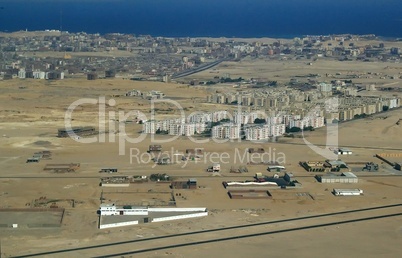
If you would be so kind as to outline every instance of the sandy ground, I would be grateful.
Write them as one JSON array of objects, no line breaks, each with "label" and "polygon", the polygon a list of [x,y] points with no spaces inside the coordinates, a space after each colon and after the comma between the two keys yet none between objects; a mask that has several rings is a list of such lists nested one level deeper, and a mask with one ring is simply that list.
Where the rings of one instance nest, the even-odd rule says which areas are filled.
[{"label": "sandy ground", "polygon": [[[187,78],[206,80],[217,76],[221,77],[225,75],[229,74],[231,78],[260,78],[275,81],[279,83],[288,83],[293,76],[302,82],[307,82],[307,78],[303,78],[299,77],[311,74],[317,74],[320,76],[315,80],[329,82],[333,80],[351,80],[356,83],[369,84],[375,84],[379,86],[391,84],[392,87],[401,86],[401,79],[381,79],[377,76],[371,75],[375,73],[392,76],[401,74],[402,68],[399,63],[383,62],[368,62],[354,61],[340,62],[324,58],[319,58],[315,61],[309,60],[270,60],[266,58],[245,58],[238,62],[223,62],[213,70],[208,70],[186,77]],[[354,74],[358,75],[361,74],[361,78],[351,78],[349,76]],[[327,73],[330,77],[325,77]]]},{"label": "sandy ground", "polygon": [[[106,107],[106,112],[138,110],[149,116],[149,102],[138,98],[114,97],[132,89],[149,90],[160,90],[190,111],[218,109],[218,107],[202,103],[209,92],[203,88],[190,88],[184,85],[129,81],[120,79],[92,81],[69,79],[55,82],[28,80],[14,80],[0,82],[0,207],[5,208],[22,208],[35,199],[45,195],[48,199],[74,199],[77,205],[73,208],[66,202],[59,202],[60,206],[66,208],[66,214],[60,229],[0,230],[2,252],[5,257],[137,239],[262,222],[400,203],[402,190],[402,177],[389,177],[395,171],[385,164],[380,164],[380,171],[376,173],[358,172],[359,183],[351,185],[345,184],[329,185],[318,183],[313,174],[304,171],[297,163],[301,160],[322,160],[320,156],[306,146],[301,139],[284,139],[276,143],[262,143],[236,142],[216,143],[211,141],[198,145],[184,137],[163,144],[163,151],[184,152],[186,148],[202,147],[207,153],[206,160],[162,166],[156,166],[149,162],[145,153],[152,141],[150,135],[138,143],[125,142],[125,146],[118,142],[118,134],[106,134],[105,142],[79,143],[69,138],[56,138],[57,129],[64,126],[64,112],[72,102],[82,98],[96,99],[105,95],[107,100],[113,98],[117,104]],[[268,255],[290,257],[345,256],[366,257],[398,257],[401,253],[398,245],[402,239],[402,216],[283,232],[274,232],[287,229],[397,213],[402,211],[401,206],[392,208],[274,224],[149,241],[130,245],[117,245],[106,248],[88,249],[49,255],[48,257],[94,256],[141,250],[135,257],[199,257],[207,255],[227,257],[264,257]],[[184,196],[177,199],[177,207],[207,207],[210,211],[210,216],[193,220],[159,223],[104,230],[97,229],[97,215],[102,189],[99,185],[101,175],[98,171],[103,167],[117,167],[120,175],[149,175],[153,173],[166,173],[178,180],[193,177],[198,179],[199,188],[194,190],[174,190]],[[290,198],[292,189],[281,197],[281,191],[275,191],[272,200],[231,200],[222,185],[222,181],[241,180],[252,180],[252,176],[258,171],[271,176],[264,165],[248,166],[249,172],[241,175],[229,173],[230,168],[247,163],[247,158],[244,154],[248,147],[264,147],[269,156],[265,158],[281,161],[303,186],[298,192],[309,192],[315,199]],[[402,117],[402,111],[396,110],[370,118],[344,123],[339,126],[339,145],[352,146],[353,155],[342,157],[345,161],[371,161],[380,163],[373,155],[378,152],[401,153],[402,125],[396,125],[397,120]],[[76,109],[73,125],[98,125],[98,106],[88,104]],[[56,174],[42,170],[47,163],[66,163],[78,162],[82,166],[76,173]],[[221,153],[226,152],[229,158],[227,163],[222,163],[222,173],[216,177],[204,171],[216,158],[210,156],[212,152]],[[186,243],[263,232],[268,233],[264,235],[210,243],[165,248],[173,244]],[[334,188],[359,188],[364,190],[364,196],[352,197],[335,197],[329,192]],[[52,160],[42,160],[37,164],[24,163],[35,151],[52,150]],[[167,198],[162,196],[128,194],[120,201],[138,203],[154,198]],[[320,129],[305,136],[314,144],[325,144],[326,129]],[[126,135],[133,138],[138,137],[141,126],[137,124],[125,124]],[[155,187],[153,183],[140,186],[130,185],[129,190],[142,192]],[[278,62],[277,68],[261,67],[262,71],[253,71],[249,73],[265,74],[264,69],[273,69],[275,73],[283,73]],[[168,103],[158,103],[160,110],[173,106]],[[174,116],[175,111],[166,114],[160,113],[160,117]],[[169,136],[157,136],[158,140],[167,140]],[[115,194],[110,194],[108,198],[120,198]],[[151,249],[160,246],[160,251]],[[124,155],[119,155],[119,151],[125,151]],[[347,70],[353,67],[341,68]]]}]

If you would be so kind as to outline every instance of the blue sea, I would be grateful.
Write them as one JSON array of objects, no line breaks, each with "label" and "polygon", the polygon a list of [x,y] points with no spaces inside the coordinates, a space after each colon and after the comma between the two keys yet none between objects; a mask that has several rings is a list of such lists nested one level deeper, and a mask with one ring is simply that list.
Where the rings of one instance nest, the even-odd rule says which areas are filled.
[{"label": "blue sea", "polygon": [[59,29],[70,32],[107,33],[128,33],[137,35],[144,34],[155,36],[180,37],[188,36],[193,37],[201,36],[216,37],[278,37],[289,38],[305,35],[321,35],[351,33],[356,34],[374,34],[386,37],[402,37],[402,0],[247,0],[28,0],[0,0],[0,31],[5,31]]}]

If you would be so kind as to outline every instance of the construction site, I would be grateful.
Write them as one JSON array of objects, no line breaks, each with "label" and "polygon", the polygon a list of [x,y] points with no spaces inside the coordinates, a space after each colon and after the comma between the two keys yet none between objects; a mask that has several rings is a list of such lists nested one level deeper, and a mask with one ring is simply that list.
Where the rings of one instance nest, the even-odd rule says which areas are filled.
[{"label": "construction site", "polygon": [[387,164],[394,168],[395,170],[402,171],[402,153],[381,153],[379,154],[375,154],[375,158],[376,157]]},{"label": "construction site", "polygon": [[269,191],[265,190],[230,190],[232,191],[228,191],[228,194],[231,199],[272,199],[272,196]]},{"label": "construction site", "polygon": [[100,186],[105,187],[129,187],[131,183],[132,184],[137,183],[144,183],[148,182],[148,177],[146,176],[113,176],[109,177],[101,177],[100,182]]},{"label": "construction site", "polygon": [[324,161],[301,161],[299,162],[300,166],[304,168],[306,171],[311,172],[338,172],[342,170],[348,170],[348,167],[346,163],[340,160],[326,160]]},{"label": "construction site", "polygon": [[119,188],[115,189],[109,188],[102,190],[100,198],[101,203],[109,202],[113,202],[117,205],[124,206],[122,205],[141,206],[161,207],[168,206],[176,206],[176,203],[174,193],[170,188],[170,183],[145,183],[136,185],[135,188]]},{"label": "construction site", "polygon": [[46,171],[57,173],[63,173],[72,172],[76,172],[80,167],[80,163],[71,163],[67,164],[46,164],[43,170]]},{"label": "construction site", "polygon": [[27,163],[37,163],[41,160],[50,160],[52,157],[52,152],[47,150],[42,151],[36,152],[35,152],[32,157],[28,158],[26,162]]},{"label": "construction site", "polygon": [[58,129],[58,132],[57,137],[63,138],[68,137],[83,137],[92,135],[97,134],[95,127],[89,126],[85,127],[74,127],[70,129],[72,130],[68,130],[64,128],[62,128]]}]

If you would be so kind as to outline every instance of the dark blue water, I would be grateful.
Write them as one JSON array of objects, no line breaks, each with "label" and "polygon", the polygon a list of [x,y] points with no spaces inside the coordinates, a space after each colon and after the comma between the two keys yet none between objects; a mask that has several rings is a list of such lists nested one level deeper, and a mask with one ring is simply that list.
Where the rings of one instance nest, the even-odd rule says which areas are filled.
[{"label": "dark blue water", "polygon": [[364,34],[374,34],[387,37],[402,37],[402,0],[301,0],[170,0],[38,0],[0,0],[0,31],[5,31],[59,29],[62,24],[62,29],[70,32],[107,33],[115,32],[161,36],[261,37],[291,37],[305,35],[339,34],[343,33]]}]

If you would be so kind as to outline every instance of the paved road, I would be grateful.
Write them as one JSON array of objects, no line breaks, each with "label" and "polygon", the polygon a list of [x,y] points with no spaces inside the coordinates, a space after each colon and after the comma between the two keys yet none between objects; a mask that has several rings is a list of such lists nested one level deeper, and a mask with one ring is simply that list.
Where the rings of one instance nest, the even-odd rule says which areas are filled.
[{"label": "paved road", "polygon": [[[99,179],[103,176],[75,176],[70,176],[0,176],[0,178],[7,179]],[[208,179],[231,178],[250,178],[254,175],[250,173],[245,173],[239,174],[233,173],[235,174],[216,176],[211,176],[210,174],[204,175],[193,175],[195,174],[185,175],[182,174],[178,175],[170,174],[171,177],[177,177],[181,178],[190,177],[194,177]],[[375,174],[378,172],[370,172],[373,174],[367,175],[359,175],[360,172],[353,172],[359,177],[368,178],[391,177],[401,177],[402,174]],[[300,175],[296,177],[301,178],[315,177],[316,174],[321,174],[324,172],[311,172],[310,171],[311,175]],[[118,174],[117,176],[129,176],[133,174]],[[136,175],[143,172],[135,171]]]},{"label": "paved road", "polygon": [[215,66],[219,64],[224,61],[226,61],[229,59],[221,59],[210,63],[204,64],[195,68],[188,69],[186,70],[173,75],[171,79],[175,79],[183,77],[200,72],[206,70]]}]

